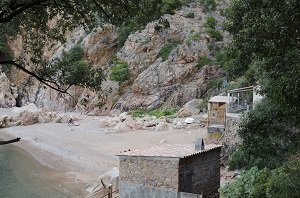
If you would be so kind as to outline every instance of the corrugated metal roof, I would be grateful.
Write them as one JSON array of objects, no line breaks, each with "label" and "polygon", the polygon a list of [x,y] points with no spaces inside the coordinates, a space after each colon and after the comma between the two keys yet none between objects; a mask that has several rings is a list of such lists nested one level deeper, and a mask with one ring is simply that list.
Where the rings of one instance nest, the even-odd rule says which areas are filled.
[{"label": "corrugated metal roof", "polygon": [[195,145],[193,144],[162,144],[145,149],[141,150],[132,150],[134,151],[123,152],[117,155],[118,156],[125,156],[146,157],[164,157],[179,158],[183,158],[195,155],[209,151],[218,148],[223,147],[220,145],[211,144],[209,145],[205,145],[205,150],[200,150],[202,151],[195,150]]},{"label": "corrugated metal roof", "polygon": [[209,102],[216,103],[221,103],[219,102],[225,103],[229,103],[228,97],[226,96],[215,96],[211,98],[210,98]]},{"label": "corrugated metal roof", "polygon": [[227,93],[235,93],[249,91],[253,91],[254,87],[253,89],[253,86],[248,86],[250,87],[245,87],[229,90],[228,89]]}]

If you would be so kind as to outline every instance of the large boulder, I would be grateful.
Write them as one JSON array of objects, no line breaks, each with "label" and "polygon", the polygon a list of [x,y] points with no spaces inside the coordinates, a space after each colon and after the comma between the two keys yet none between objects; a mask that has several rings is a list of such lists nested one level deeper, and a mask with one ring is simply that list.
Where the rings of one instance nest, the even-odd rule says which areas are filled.
[{"label": "large boulder", "polygon": [[30,112],[26,110],[19,113],[19,114],[16,118],[17,121],[18,119],[21,123],[21,125],[31,125],[39,122],[38,118],[38,114],[33,112]]},{"label": "large boulder", "polygon": [[199,114],[200,110],[200,106],[203,101],[202,99],[196,99],[192,100],[187,103],[183,106],[184,107],[180,109],[177,114],[177,117],[181,118],[186,117],[188,117]]},{"label": "large boulder", "polygon": [[11,116],[3,115],[5,116],[0,117],[0,128],[5,128],[15,125],[14,121],[15,123],[15,121],[13,117]]},{"label": "large boulder", "polygon": [[155,127],[155,131],[159,132],[160,131],[168,131],[173,130],[173,128],[171,124],[163,122],[161,122]]}]

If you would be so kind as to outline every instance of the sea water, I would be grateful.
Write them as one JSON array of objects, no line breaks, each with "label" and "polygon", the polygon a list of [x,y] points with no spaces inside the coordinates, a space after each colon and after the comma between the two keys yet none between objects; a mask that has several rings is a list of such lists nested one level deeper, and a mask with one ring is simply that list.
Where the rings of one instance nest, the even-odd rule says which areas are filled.
[{"label": "sea water", "polygon": [[52,183],[46,179],[41,176],[44,169],[42,165],[32,159],[32,157],[17,147],[13,145],[0,145],[0,198],[58,198],[73,197],[70,193],[65,191],[56,184]]}]

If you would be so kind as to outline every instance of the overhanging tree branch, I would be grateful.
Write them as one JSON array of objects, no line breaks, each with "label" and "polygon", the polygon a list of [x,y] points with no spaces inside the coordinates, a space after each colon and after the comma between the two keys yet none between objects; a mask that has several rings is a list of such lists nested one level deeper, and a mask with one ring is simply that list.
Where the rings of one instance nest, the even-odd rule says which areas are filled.
[{"label": "overhanging tree branch", "polygon": [[61,93],[68,93],[68,89],[72,86],[70,85],[65,89],[60,89],[59,86],[55,87],[50,84],[51,83],[53,83],[57,85],[57,83],[49,81],[50,80],[45,79],[30,71],[21,65],[16,62],[12,60],[3,60],[5,61],[0,61],[0,65],[13,65],[17,68],[28,74],[47,86]]},{"label": "overhanging tree branch", "polygon": [[[7,23],[11,22],[12,19],[18,15],[22,13],[28,9],[35,6],[39,5],[44,2],[46,2],[46,0],[34,0],[30,2],[22,5],[21,7],[16,6],[15,9],[13,9],[11,13],[7,10],[2,10],[2,12],[0,14],[1,18],[0,19],[0,23]],[[7,16],[6,17],[6,13],[9,13]]]}]

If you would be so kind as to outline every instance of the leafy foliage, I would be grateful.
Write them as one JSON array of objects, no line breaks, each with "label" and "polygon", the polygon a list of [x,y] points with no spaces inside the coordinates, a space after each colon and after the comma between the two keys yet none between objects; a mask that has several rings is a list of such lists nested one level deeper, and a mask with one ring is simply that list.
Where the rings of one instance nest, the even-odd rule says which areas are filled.
[{"label": "leafy foliage", "polygon": [[210,29],[215,29],[215,27],[217,23],[216,19],[213,17],[208,17],[207,20],[206,24],[205,22],[205,27],[212,28]]},{"label": "leafy foliage", "polygon": [[300,127],[300,106],[299,102],[300,96],[300,83],[299,79],[300,71],[300,27],[299,2],[295,0],[290,0],[282,1],[278,0],[270,1],[259,1],[246,0],[242,1],[234,1],[225,13],[227,20],[225,24],[226,29],[232,34],[233,38],[232,42],[223,52],[220,62],[223,67],[227,69],[229,76],[233,79],[239,76],[245,76],[249,82],[261,84],[261,94],[265,94],[265,99],[244,117],[241,126],[239,133],[243,140],[239,153],[234,156],[234,164],[248,168],[252,166],[256,166],[260,168],[266,167],[275,168],[292,155],[299,153]]},{"label": "leafy foliage", "polygon": [[223,83],[223,79],[213,79],[215,80],[210,80],[208,84],[208,88],[211,89],[213,88],[214,89],[218,88],[216,89],[218,89],[222,87]]},{"label": "leafy foliage", "polygon": [[189,45],[194,41],[199,41],[201,38],[201,33],[197,32],[195,33],[194,33],[188,36],[186,40],[186,41]]},{"label": "leafy foliage", "polygon": [[225,24],[227,29],[233,36],[232,44],[227,49],[227,57],[230,59],[232,76],[244,75],[252,66],[256,72],[256,81],[259,81],[262,86],[262,92],[279,103],[286,104],[293,106],[298,106],[297,102],[300,98],[300,82],[297,80],[300,73],[300,39],[300,30],[299,4],[298,0],[292,0],[282,1],[278,0],[272,1],[258,1],[254,2],[249,0],[244,1],[235,1],[225,14],[228,20]]},{"label": "leafy foliage", "polygon": [[104,77],[101,69],[91,68],[93,67],[82,59],[84,54],[83,49],[80,45],[76,45],[67,52],[63,52],[61,59],[56,59],[51,64],[44,67],[38,69],[37,73],[44,78],[51,79],[51,82],[64,86],[68,86],[69,87],[73,85],[79,85],[87,87],[92,87],[96,89],[96,90],[100,90],[101,83],[104,79]]},{"label": "leafy foliage", "polygon": [[147,110],[149,111],[141,109],[140,109],[132,111],[131,114],[134,117],[144,117],[145,115],[154,116],[158,118],[165,116],[169,117],[172,116],[177,113],[178,109],[176,108],[171,108],[169,109],[161,109]]},{"label": "leafy foliage", "polygon": [[238,197],[278,198],[285,197],[293,197],[295,198],[300,196],[300,160],[291,160],[280,167],[276,169],[272,170],[265,168],[260,171],[257,167],[253,167],[249,170],[242,173],[240,178],[238,178],[232,183],[224,187],[221,191],[221,197],[225,198]]},{"label": "leafy foliage", "polygon": [[165,61],[168,59],[169,55],[173,49],[177,47],[178,43],[178,41],[170,41],[162,47],[158,54],[159,58],[160,56],[164,62]]},{"label": "leafy foliage", "polygon": [[113,65],[111,69],[111,73],[110,80],[121,82],[123,82],[129,79],[129,71],[128,64],[126,62],[125,62],[117,59],[113,60]]},{"label": "leafy foliage", "polygon": [[187,18],[195,18],[195,13],[193,12],[191,12],[187,14],[184,16]]},{"label": "leafy foliage", "polygon": [[200,0],[200,2],[202,5],[205,12],[210,12],[215,10],[217,5],[216,1],[214,0]]},{"label": "leafy foliage", "polygon": [[213,63],[213,61],[206,56],[203,56],[199,58],[197,63],[196,65],[200,70],[203,66],[208,65],[209,65]]},{"label": "leafy foliage", "polygon": [[284,105],[279,106],[271,100],[266,97],[261,103],[257,105],[255,109],[249,112],[243,120],[241,124],[241,128],[239,131],[240,136],[244,139],[239,151],[241,158],[235,158],[235,164],[239,164],[240,167],[247,167],[256,166],[259,168],[268,167],[273,168],[281,164],[289,156],[299,152],[300,144],[299,125],[300,127],[299,116],[299,111],[292,109],[286,109]]},{"label": "leafy foliage", "polygon": [[223,39],[223,37],[221,33],[217,30],[211,28],[207,28],[206,31],[210,37],[216,40],[217,41],[222,41]]}]

